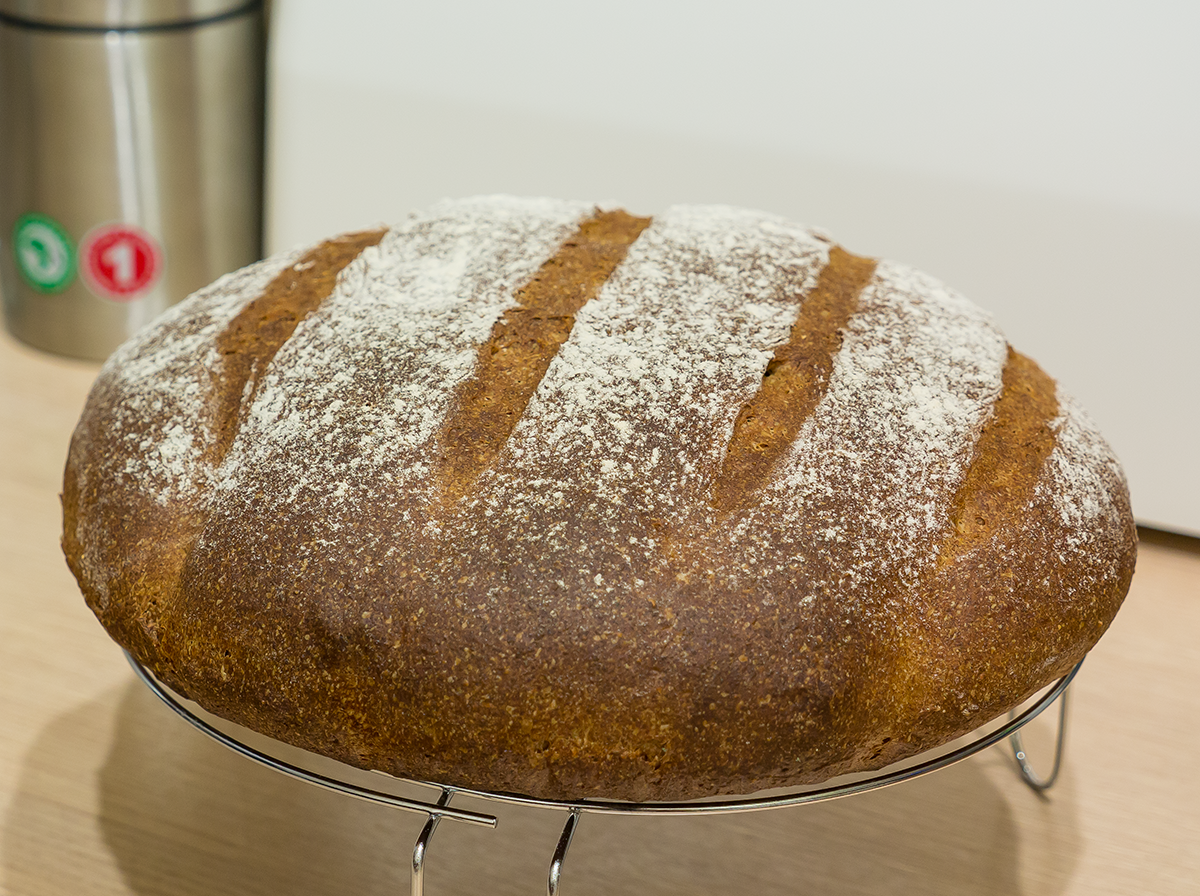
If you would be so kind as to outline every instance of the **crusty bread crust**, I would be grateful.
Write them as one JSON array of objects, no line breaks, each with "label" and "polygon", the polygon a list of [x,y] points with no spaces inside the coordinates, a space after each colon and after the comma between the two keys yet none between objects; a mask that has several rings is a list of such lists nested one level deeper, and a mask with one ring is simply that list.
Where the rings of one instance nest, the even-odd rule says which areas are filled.
[{"label": "crusty bread crust", "polygon": [[[73,439],[64,478],[64,552],[90,606],[114,638],[172,687],[219,715],[312,751],[405,777],[552,798],[679,799],[802,783],[881,766],[952,739],[997,716],[1071,668],[1106,630],[1130,585],[1137,544],[1123,473],[1090,422],[1034,363],[1010,349],[986,316],[935,281],[894,264],[854,258],[819,233],[743,210],[678,207],[651,221],[580,204],[495,197],[442,204],[391,231],[355,235],[252,265],[193,296],[118,351],[100,374]],[[533,295],[550,280],[573,300]]]}]

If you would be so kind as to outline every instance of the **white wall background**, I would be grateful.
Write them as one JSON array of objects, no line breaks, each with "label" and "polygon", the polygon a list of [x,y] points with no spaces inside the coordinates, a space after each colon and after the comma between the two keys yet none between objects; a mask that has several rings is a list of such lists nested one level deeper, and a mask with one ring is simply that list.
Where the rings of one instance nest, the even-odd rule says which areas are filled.
[{"label": "white wall background", "polygon": [[273,30],[268,243],[273,250],[402,216],[441,196],[497,191],[619,200],[632,210],[652,213],[673,202],[724,202],[762,208],[825,227],[852,250],[906,260],[942,278],[994,313],[1014,345],[1038,360],[1089,408],[1126,464],[1139,520],[1200,535],[1200,398],[1200,290],[1191,269],[1200,247],[1200,9],[1195,2],[1016,2],[1000,5],[952,2],[732,3],[611,0],[607,3],[525,2],[400,4],[387,0],[275,0]]}]

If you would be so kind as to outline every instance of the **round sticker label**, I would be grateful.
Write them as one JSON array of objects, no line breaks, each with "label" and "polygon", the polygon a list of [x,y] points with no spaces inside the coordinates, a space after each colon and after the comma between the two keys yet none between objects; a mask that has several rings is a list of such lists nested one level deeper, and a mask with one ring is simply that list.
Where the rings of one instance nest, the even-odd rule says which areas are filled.
[{"label": "round sticker label", "polygon": [[90,289],[99,296],[119,301],[132,300],[153,286],[161,274],[163,263],[163,253],[157,241],[146,231],[134,225],[121,223],[102,225],[91,230],[85,237],[80,248],[80,262],[83,275]]},{"label": "round sticker label", "polygon": [[29,285],[39,292],[48,293],[60,292],[70,285],[76,272],[76,261],[73,243],[65,229],[53,219],[44,215],[33,213],[23,215],[17,220],[13,233],[13,249],[18,270]]}]

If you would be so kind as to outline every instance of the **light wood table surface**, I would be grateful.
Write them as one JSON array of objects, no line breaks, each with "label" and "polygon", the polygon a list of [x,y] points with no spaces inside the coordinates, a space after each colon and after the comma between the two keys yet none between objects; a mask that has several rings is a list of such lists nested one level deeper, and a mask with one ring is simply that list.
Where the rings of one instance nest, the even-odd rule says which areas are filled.
[{"label": "light wood table surface", "polygon": [[[0,892],[18,896],[297,894],[405,894],[412,846],[425,818],[328,793],[259,767],[192,731],[145,690],[86,608],[59,553],[59,487],[67,441],[97,367],[37,354],[0,335]],[[656,819],[584,816],[564,870],[563,894],[1023,894],[1027,896],[1200,893],[1200,557],[1194,541],[1150,533],[1143,543],[1132,591],[1114,626],[1092,653],[1073,687],[1065,770],[1047,799],[1021,784],[1009,753],[997,746],[951,768],[902,785],[833,803],[736,816]],[[564,818],[561,813],[463,801],[461,805],[500,815],[496,830],[443,822],[429,849],[426,894],[543,894],[548,862]],[[1026,741],[1036,762],[1048,764],[1053,726],[1048,713],[1032,725]]]}]

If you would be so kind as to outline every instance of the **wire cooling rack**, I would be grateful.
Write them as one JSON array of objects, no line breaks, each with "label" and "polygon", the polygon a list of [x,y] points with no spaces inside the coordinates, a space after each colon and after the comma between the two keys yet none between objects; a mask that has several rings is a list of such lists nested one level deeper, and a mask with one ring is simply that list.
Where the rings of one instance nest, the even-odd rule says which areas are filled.
[{"label": "wire cooling rack", "polygon": [[[413,799],[359,785],[347,779],[318,774],[257,749],[212,724],[162,683],[126,652],[127,659],[140,680],[171,709],[198,730],[232,750],[260,764],[303,781],[350,797],[427,815],[427,821],[414,846],[410,880],[410,896],[424,896],[424,861],[434,832],[442,819],[491,827],[497,824],[497,816],[451,807],[451,800],[458,794],[491,801],[564,811],[567,816],[550,864],[547,880],[547,896],[560,895],[563,864],[583,814],[692,816],[752,812],[834,800],[897,784],[945,768],[1009,738],[1021,778],[1040,795],[1054,784],[1061,766],[1066,725],[1067,689],[1081,667],[1082,661],[1055,683],[1047,687],[1020,711],[1014,710],[1003,724],[989,723],[962,742],[957,741],[866,776],[855,776],[853,780],[756,796],[679,802],[633,802],[602,800],[544,800],[517,794],[482,791],[418,781],[407,781],[439,791],[434,803]],[[1054,760],[1050,773],[1042,778],[1033,770],[1021,740],[1020,729],[1056,701],[1060,701]]]}]

